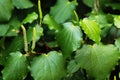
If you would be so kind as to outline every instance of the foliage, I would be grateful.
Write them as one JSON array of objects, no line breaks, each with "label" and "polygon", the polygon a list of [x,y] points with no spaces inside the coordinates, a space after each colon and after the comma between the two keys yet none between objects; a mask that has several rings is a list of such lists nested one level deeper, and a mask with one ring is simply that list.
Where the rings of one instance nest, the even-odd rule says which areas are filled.
[{"label": "foliage", "polygon": [[120,78],[119,74],[120,74],[120,28],[120,1],[118,0],[60,0],[0,0],[0,65],[1,69],[0,80],[119,80]]}]

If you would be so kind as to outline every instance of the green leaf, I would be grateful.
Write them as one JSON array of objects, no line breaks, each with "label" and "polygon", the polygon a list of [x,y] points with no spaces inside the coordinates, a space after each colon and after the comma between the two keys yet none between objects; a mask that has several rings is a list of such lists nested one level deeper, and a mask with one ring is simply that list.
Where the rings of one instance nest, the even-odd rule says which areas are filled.
[{"label": "green leaf", "polygon": [[114,25],[118,28],[120,28],[120,16],[114,16]]},{"label": "green leaf", "polygon": [[11,53],[10,56],[9,56],[7,61],[6,62],[4,69],[2,71],[3,76],[3,80],[24,80],[28,72],[28,63],[26,57],[19,52],[13,52],[15,53]]},{"label": "green leaf", "polygon": [[26,18],[24,19],[22,23],[24,24],[29,23],[31,23],[38,18],[38,14],[34,12],[33,12],[29,14],[28,14]]},{"label": "green leaf", "polygon": [[[94,1],[96,0],[83,0],[84,5],[85,4],[89,7],[94,8],[95,1],[94,3]],[[111,1],[107,0],[99,0],[99,3],[100,7],[106,6],[105,5],[106,3]]]},{"label": "green leaf", "polygon": [[29,1],[31,0],[12,0],[12,1],[14,5],[17,9],[25,9],[33,7],[33,3],[31,2]]},{"label": "green leaf", "polygon": [[80,26],[76,26],[71,23],[72,22],[66,22],[68,23],[64,23],[63,26],[62,30],[57,33],[56,38],[59,45],[62,50],[64,57],[66,57],[70,56],[70,54],[78,48],[80,47],[82,39],[82,33],[80,28],[78,27]]},{"label": "green leaf", "polygon": [[99,43],[101,39],[100,35],[101,33],[100,27],[99,27],[98,23],[94,21],[87,18],[84,18],[84,19],[80,21],[81,26],[84,31],[88,37],[97,43]]},{"label": "green leaf", "polygon": [[[110,21],[113,22],[112,17],[113,19],[112,15],[99,14],[95,15],[91,15],[90,14],[89,19],[94,20],[99,24],[100,28],[111,27],[112,24],[109,22]],[[109,18],[109,21],[108,21],[108,17],[111,18],[111,21]]]},{"label": "green leaf", "polygon": [[50,13],[57,23],[62,23],[67,20],[73,15],[71,14],[75,14],[73,12],[75,8],[77,3],[74,1],[71,2],[67,0],[57,0],[56,6],[55,4],[54,7],[51,8]]},{"label": "green leaf", "polygon": [[115,40],[115,45],[119,50],[120,53],[120,38],[119,38]]},{"label": "green leaf", "polygon": [[4,41],[5,43],[5,37],[2,37],[0,40],[0,47],[3,49],[5,49]]},{"label": "green leaf", "polygon": [[[3,21],[7,21],[11,18],[12,12],[12,11],[14,7],[11,0],[0,0],[0,22]],[[9,4],[8,5],[8,3],[9,3]]]},{"label": "green leaf", "polygon": [[93,8],[94,6],[94,0],[83,0],[83,3],[88,6]]},{"label": "green leaf", "polygon": [[68,65],[67,68],[68,73],[70,73],[71,74],[76,72],[76,70],[77,72],[79,68],[80,68],[75,61],[76,60],[71,60]]},{"label": "green leaf", "polygon": [[0,36],[17,36],[20,28],[20,21],[15,17],[13,17],[9,22],[4,24],[0,24]]},{"label": "green leaf", "polygon": [[43,28],[39,26],[41,25],[37,24],[36,23],[35,29],[36,27],[36,41],[38,41],[41,37],[43,34]]},{"label": "green leaf", "polygon": [[41,56],[34,58],[31,64],[31,69],[30,67],[32,78],[33,76],[34,80],[61,80],[61,79],[65,74],[66,73],[65,68],[64,60],[62,54],[55,51],[52,51],[47,54],[42,54]]},{"label": "green leaf", "polygon": [[48,25],[49,29],[54,30],[52,29],[57,30],[59,31],[60,29],[60,27],[57,23],[53,18],[54,17],[52,17],[48,14],[46,15],[45,16],[43,20],[44,23]]},{"label": "green leaf", "polygon": [[[37,24],[35,25],[36,31],[36,41],[38,41],[43,34],[43,28],[41,27]],[[29,29],[27,31],[27,39],[29,45],[30,43],[33,39],[33,27],[29,27]]]},{"label": "green leaf", "polygon": [[106,7],[110,7],[115,10],[120,10],[120,5],[119,7],[120,3],[108,3],[104,5],[106,5]]},{"label": "green leaf", "polygon": [[117,48],[113,45],[100,45],[94,44],[93,46],[91,45],[84,45],[81,49],[76,52],[76,54],[75,59],[78,64],[82,69],[86,69],[88,76],[92,78],[95,78],[95,80],[105,80],[105,78],[107,78],[110,74],[111,72],[117,64],[119,59],[120,55]]}]

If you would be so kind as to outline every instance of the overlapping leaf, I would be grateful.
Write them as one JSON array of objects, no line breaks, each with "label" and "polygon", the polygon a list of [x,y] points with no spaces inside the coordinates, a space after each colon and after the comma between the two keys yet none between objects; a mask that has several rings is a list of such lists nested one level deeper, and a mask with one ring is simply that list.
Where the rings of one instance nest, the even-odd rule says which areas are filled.
[{"label": "overlapping leaf", "polygon": [[31,23],[38,18],[38,14],[34,12],[33,12],[29,14],[28,14],[26,18],[24,19],[22,23],[24,24],[29,23]]},{"label": "overlapping leaf", "polygon": [[115,46],[111,45],[100,45],[94,44],[93,46],[89,45],[84,45],[83,48],[82,48],[75,53],[77,53],[75,57],[75,59],[78,64],[81,68],[86,69],[88,76],[92,78],[95,78],[95,80],[105,80],[105,78],[109,76],[114,67],[117,65],[120,55],[117,48]]},{"label": "overlapping leaf", "polygon": [[99,27],[98,23],[94,21],[87,18],[84,18],[84,19],[80,21],[81,26],[84,31],[88,37],[97,43],[99,43],[101,39],[100,35],[101,33],[100,27]]},{"label": "overlapping leaf", "polygon": [[115,10],[120,10],[120,5],[119,7],[120,4],[118,3],[109,3],[105,4],[107,7],[110,7]]},{"label": "overlapping leaf", "polygon": [[44,18],[43,22],[49,26],[49,29],[53,30],[52,29],[56,30],[60,30],[60,27],[57,23],[53,18],[54,17],[51,17],[48,13]]},{"label": "overlapping leaf", "polygon": [[77,3],[74,1],[70,2],[69,0],[57,0],[56,6],[55,4],[51,9],[50,13],[57,23],[62,23],[70,18],[73,13],[74,10]]},{"label": "overlapping leaf", "polygon": [[4,24],[0,24],[0,36],[17,36],[19,31],[20,25],[20,21],[17,19],[19,18],[13,17],[9,22]]},{"label": "overlapping leaf", "polygon": [[30,70],[31,72],[31,74],[34,79],[35,80],[61,80],[61,78],[65,75],[65,71],[64,60],[62,54],[55,51],[52,51],[47,54],[42,54],[41,56],[37,57],[32,61]]},{"label": "overlapping leaf", "polygon": [[13,52],[15,53],[11,53],[10,56],[9,56],[5,66],[3,70],[2,71],[3,76],[3,80],[24,80],[27,74],[28,70],[28,65],[26,57],[19,52]]},{"label": "overlapping leaf", "polygon": [[[36,35],[36,41],[38,41],[43,34],[43,28],[41,27],[37,24],[35,25]],[[34,34],[33,29],[31,26],[27,31],[27,37],[28,45],[33,39],[33,32]]]},{"label": "overlapping leaf", "polygon": [[99,0],[99,1],[95,3],[95,1],[98,1],[96,0],[83,0],[84,4],[85,4],[90,7],[93,8],[94,8],[94,5],[97,4],[98,5],[99,3],[100,7],[102,7],[106,5],[104,4],[110,1],[108,0]]},{"label": "overlapping leaf", "polygon": [[[100,28],[111,27],[112,24],[109,22],[113,22],[113,21],[112,17],[113,19],[112,15],[99,14],[95,15],[91,15],[90,14],[89,19],[94,20],[100,25]],[[109,18],[109,19],[108,20],[108,18]]]},{"label": "overlapping leaf", "polygon": [[120,28],[120,16],[114,16],[114,25],[118,28]]},{"label": "overlapping leaf", "polygon": [[[14,7],[11,0],[0,0],[0,21],[7,21],[11,18],[12,12],[12,11]],[[9,2],[9,6],[8,4]]]},{"label": "overlapping leaf", "polygon": [[29,8],[33,6],[33,4],[34,3],[30,2],[30,0],[12,0],[13,3],[16,8],[20,9],[24,9]]},{"label": "overlapping leaf", "polygon": [[78,48],[80,47],[82,39],[82,33],[79,27],[80,26],[76,26],[71,23],[72,22],[68,22],[63,24],[63,29],[57,33],[56,38],[59,45],[62,50],[64,56],[67,57],[74,51]]},{"label": "overlapping leaf", "polygon": [[120,52],[120,38],[119,38],[115,40],[115,45],[119,50]]},{"label": "overlapping leaf", "polygon": [[71,60],[68,65],[67,68],[68,73],[72,74],[73,73],[74,73],[80,68],[79,65],[78,66],[75,60]]}]

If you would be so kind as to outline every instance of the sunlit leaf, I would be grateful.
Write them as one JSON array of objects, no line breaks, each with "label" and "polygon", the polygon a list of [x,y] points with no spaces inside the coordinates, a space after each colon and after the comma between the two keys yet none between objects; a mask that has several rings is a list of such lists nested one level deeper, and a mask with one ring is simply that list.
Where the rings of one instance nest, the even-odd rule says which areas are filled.
[{"label": "sunlit leaf", "polygon": [[118,28],[120,28],[120,16],[114,16],[114,25]]},{"label": "sunlit leaf", "polygon": [[84,45],[81,49],[76,52],[76,54],[75,59],[78,64],[82,69],[86,69],[86,71],[89,77],[93,78],[94,79],[95,77],[95,80],[105,80],[105,78],[107,78],[110,74],[114,67],[117,65],[120,55],[117,48],[113,45],[99,45],[95,44],[93,45]]},{"label": "sunlit leaf", "polygon": [[72,15],[77,3],[74,1],[71,2],[67,0],[57,0],[57,3],[51,8],[50,13],[57,23],[62,23],[70,18]]},{"label": "sunlit leaf", "polygon": [[62,50],[64,56],[67,57],[74,51],[78,48],[80,47],[82,39],[82,33],[80,28],[78,27],[80,26],[76,26],[70,22],[65,23],[63,25],[63,29],[57,33],[56,38],[59,45]]},{"label": "sunlit leaf", "polygon": [[[7,21],[11,18],[12,12],[12,11],[14,7],[11,0],[0,0],[0,21]],[[8,4],[9,2],[9,6]]]},{"label": "sunlit leaf", "polygon": [[22,23],[24,24],[29,23],[31,23],[38,18],[38,14],[34,12],[33,12],[29,14],[28,14],[26,18],[24,19]]},{"label": "sunlit leaf", "polygon": [[33,3],[31,2],[29,1],[31,0],[12,0],[14,5],[17,9],[24,9],[33,7]]},{"label": "sunlit leaf", "polygon": [[98,23],[94,21],[87,18],[84,18],[84,19],[80,21],[81,26],[84,31],[88,37],[97,43],[99,43],[101,39],[100,35],[101,33],[100,27],[99,27]]},{"label": "sunlit leaf", "polygon": [[13,52],[15,53],[11,53],[10,56],[9,56],[4,68],[2,71],[3,76],[3,80],[24,80],[27,74],[28,70],[28,63],[26,57],[19,52]]},{"label": "sunlit leaf", "polygon": [[66,71],[65,70],[64,60],[62,54],[55,51],[52,51],[47,54],[43,54],[38,57],[37,57],[32,61],[30,70],[31,72],[31,74],[34,79],[35,80],[61,80],[61,79],[65,74]]}]

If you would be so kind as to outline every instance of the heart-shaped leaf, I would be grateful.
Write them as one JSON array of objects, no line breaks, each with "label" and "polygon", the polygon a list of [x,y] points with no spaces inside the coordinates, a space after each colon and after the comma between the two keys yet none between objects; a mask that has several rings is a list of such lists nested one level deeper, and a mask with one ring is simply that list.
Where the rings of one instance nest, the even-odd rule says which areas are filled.
[{"label": "heart-shaped leaf", "polygon": [[34,79],[35,80],[60,80],[65,74],[66,73],[64,64],[64,60],[62,54],[55,51],[52,51],[47,54],[42,54],[41,56],[37,57],[34,59],[33,60],[31,64],[31,69],[30,67],[31,74]]},{"label": "heart-shaped leaf", "polygon": [[11,53],[10,56],[9,56],[4,68],[2,71],[3,76],[3,80],[24,80],[27,74],[28,70],[28,63],[26,57],[19,52],[13,52],[15,53]]},{"label": "heart-shaped leaf", "polygon": [[84,18],[84,19],[80,21],[81,26],[84,31],[89,38],[98,43],[99,43],[101,39],[100,35],[101,31],[99,26],[97,22],[94,21],[87,18]]},{"label": "heart-shaped leaf", "polygon": [[55,4],[53,8],[52,6],[50,13],[57,23],[62,23],[70,18],[72,15],[77,3],[74,1],[70,2],[69,0],[57,0],[56,6]]},{"label": "heart-shaped leaf", "polygon": [[82,39],[82,33],[79,27],[80,26],[76,26],[71,23],[72,22],[66,22],[68,23],[64,23],[63,26],[62,30],[57,33],[56,38],[59,45],[62,50],[64,57],[67,57],[74,51],[78,48],[80,47]]},{"label": "heart-shaped leaf", "polygon": [[76,52],[77,53],[75,57],[75,59],[78,64],[81,68],[86,69],[88,76],[92,78],[95,78],[95,80],[105,80],[105,78],[107,78],[110,74],[113,69],[117,64],[120,56],[120,53],[119,53],[117,48],[115,46],[111,45],[100,45],[94,44],[93,46],[91,45],[84,45],[81,49]]}]

